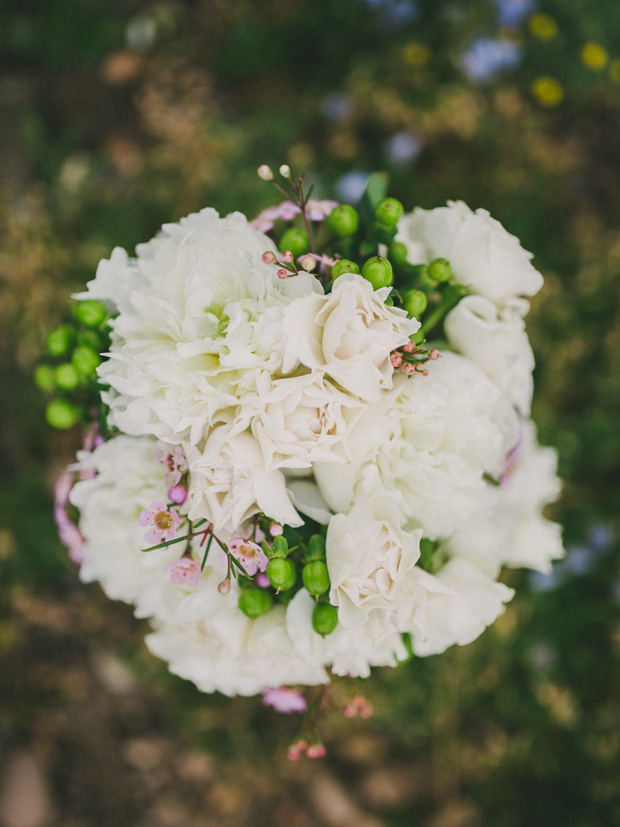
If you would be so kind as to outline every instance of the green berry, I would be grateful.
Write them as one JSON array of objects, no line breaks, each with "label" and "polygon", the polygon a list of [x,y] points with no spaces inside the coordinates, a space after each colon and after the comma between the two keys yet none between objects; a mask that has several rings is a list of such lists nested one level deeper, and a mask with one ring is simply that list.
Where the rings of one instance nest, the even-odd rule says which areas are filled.
[{"label": "green berry", "polygon": [[80,417],[80,410],[68,401],[60,399],[55,399],[50,402],[46,409],[46,419],[51,426],[60,429],[66,429],[70,428],[78,422]]},{"label": "green berry", "polygon": [[311,535],[308,545],[307,551],[305,558],[308,562],[316,560],[325,560],[326,550],[325,538],[319,534]]},{"label": "green berry", "polygon": [[375,290],[392,284],[393,280],[393,273],[391,264],[387,258],[379,256],[375,256],[368,259],[365,263],[362,269],[362,276],[370,282]]},{"label": "green berry", "polygon": [[378,221],[387,226],[394,227],[403,215],[404,209],[402,203],[393,198],[383,198],[377,205],[375,209],[375,217]]},{"label": "green berry", "polygon": [[252,619],[256,618],[265,613],[271,608],[273,602],[273,598],[270,592],[264,589],[258,588],[248,588],[242,590],[239,596],[238,605],[240,610],[248,617]]},{"label": "green berry", "polygon": [[80,375],[72,363],[63,363],[56,368],[54,378],[56,386],[64,390],[71,390],[77,387],[80,382]]},{"label": "green berry", "polygon": [[427,297],[425,293],[419,290],[410,290],[405,293],[404,298],[403,305],[407,312],[409,317],[415,318],[419,318],[426,308],[428,303]]},{"label": "green berry", "polygon": [[87,327],[96,327],[100,325],[107,316],[107,311],[105,307],[100,301],[92,299],[86,299],[73,306],[73,315],[76,320]]},{"label": "green berry", "polygon": [[50,392],[54,389],[55,383],[55,369],[50,365],[46,363],[42,363],[37,366],[34,373],[34,381],[39,389],[46,392]]},{"label": "green berry", "polygon": [[96,369],[101,361],[100,356],[91,348],[87,346],[79,346],[74,350],[72,357],[72,362],[75,368],[81,376],[90,376],[95,375]]},{"label": "green berry", "polygon": [[64,356],[71,348],[75,340],[75,330],[73,326],[64,323],[48,333],[46,342],[49,353],[53,356]]},{"label": "green berry", "polygon": [[296,578],[296,571],[294,563],[290,559],[282,558],[274,558],[268,563],[266,571],[267,576],[272,586],[279,591],[289,589],[295,584]]},{"label": "green berry", "polygon": [[279,243],[279,248],[282,252],[291,251],[295,259],[309,251],[309,240],[308,233],[304,229],[292,227],[286,230]]},{"label": "green berry", "polygon": [[287,555],[289,550],[288,543],[286,539],[283,535],[279,535],[273,538],[270,557],[281,558],[285,558]]},{"label": "green berry", "polygon": [[390,246],[388,252],[389,258],[395,265],[403,267],[408,264],[408,251],[406,246],[404,243],[395,241]]},{"label": "green berry", "polygon": [[316,560],[306,564],[302,571],[302,577],[304,586],[309,593],[316,596],[323,594],[330,588],[330,581],[326,563],[322,560]]},{"label": "green berry", "polygon": [[77,342],[78,346],[87,346],[97,353],[100,353],[107,348],[102,337],[96,330],[90,329],[78,331],[77,338]]},{"label": "green berry", "polygon": [[323,636],[331,634],[334,630],[338,622],[338,613],[336,607],[329,604],[319,603],[314,607],[312,615],[312,624],[314,631]]},{"label": "green berry", "polygon": [[360,267],[354,262],[348,259],[343,258],[336,262],[333,267],[331,273],[332,278],[335,279],[344,274],[349,273],[360,274]]},{"label": "green berry", "polygon": [[379,222],[375,222],[372,229],[372,237],[378,242],[382,244],[391,244],[397,232],[396,227],[390,226]]},{"label": "green berry", "polygon": [[432,280],[441,282],[448,281],[452,275],[452,269],[447,259],[443,258],[437,258],[428,265],[428,274]]},{"label": "green berry", "polygon": [[348,236],[355,233],[358,226],[359,220],[357,211],[350,205],[342,204],[334,208],[327,219],[327,226],[329,230],[337,236],[342,237]]}]

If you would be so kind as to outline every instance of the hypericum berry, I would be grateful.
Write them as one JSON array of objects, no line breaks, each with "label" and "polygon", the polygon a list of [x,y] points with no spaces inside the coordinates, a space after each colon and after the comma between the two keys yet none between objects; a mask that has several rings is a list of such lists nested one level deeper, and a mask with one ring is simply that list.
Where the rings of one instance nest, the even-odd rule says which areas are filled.
[{"label": "hypericum berry", "polygon": [[302,577],[304,586],[311,595],[318,596],[326,592],[330,586],[330,582],[329,575],[326,563],[322,560],[315,560],[306,564],[302,571]]},{"label": "hypericum berry", "polygon": [[324,560],[326,555],[326,547],[325,538],[320,534],[315,534],[310,537],[308,544],[307,551],[305,555],[305,560],[308,562],[315,560]]},{"label": "hypericum berry", "polygon": [[406,265],[408,262],[408,251],[406,246],[404,243],[395,241],[389,246],[388,253],[389,258],[395,265],[402,266]]},{"label": "hypericum berry", "polygon": [[254,619],[265,613],[271,608],[273,601],[272,595],[269,591],[258,588],[248,588],[242,590],[239,596],[238,607],[249,618]]},{"label": "hypericum berry", "polygon": [[444,258],[437,258],[428,265],[428,274],[432,280],[441,282],[448,281],[452,276],[452,269],[448,260]]},{"label": "hypericum berry", "polygon": [[73,315],[76,320],[88,327],[96,327],[100,325],[107,316],[107,312],[106,308],[100,301],[92,299],[86,299],[73,306]]},{"label": "hypericum berry", "polygon": [[50,402],[46,409],[46,419],[51,426],[60,429],[67,429],[72,427],[79,421],[80,415],[80,409],[66,400],[56,399]]},{"label": "hypericum berry", "polygon": [[426,308],[428,303],[428,299],[425,293],[419,290],[410,290],[405,293],[404,298],[403,305],[409,317],[419,318]]},{"label": "hypericum berry", "polygon": [[80,375],[72,363],[63,363],[56,368],[54,377],[55,383],[58,387],[64,390],[73,390],[80,384]]},{"label": "hypericum berry", "polygon": [[319,603],[313,608],[312,619],[312,624],[314,631],[323,636],[331,634],[336,628],[338,621],[338,613],[336,608],[330,604],[323,603]]},{"label": "hypericum berry", "polygon": [[375,209],[375,218],[383,224],[391,227],[395,226],[403,215],[404,208],[401,202],[393,198],[383,198],[377,205]]},{"label": "hypericum berry", "polygon": [[46,340],[48,351],[52,356],[60,356],[64,355],[70,350],[74,343],[76,333],[75,328],[67,324],[59,326],[48,333]]},{"label": "hypericum berry", "polygon": [[333,280],[346,273],[360,274],[360,267],[354,262],[348,259],[341,259],[336,262],[332,268],[331,275]]},{"label": "hypericum berry", "polygon": [[267,576],[271,584],[277,591],[289,589],[295,584],[296,578],[296,571],[294,563],[290,559],[277,557],[271,560],[268,565],[266,571]]},{"label": "hypericum berry", "polygon": [[327,219],[327,226],[330,231],[340,237],[345,237],[354,234],[358,227],[359,219],[357,211],[351,205],[341,204],[333,209]]},{"label": "hypericum berry", "polygon": [[50,393],[54,388],[55,384],[55,369],[49,364],[44,363],[38,365],[34,373],[34,381],[39,389]]},{"label": "hypericum berry", "polygon": [[372,230],[372,235],[375,240],[381,244],[385,244],[389,245],[393,241],[397,231],[396,227],[387,225],[377,221],[374,224]]},{"label": "hypericum berry", "polygon": [[368,259],[365,263],[362,269],[362,276],[371,283],[374,289],[378,289],[392,284],[393,280],[393,272],[391,264],[387,258],[380,256],[375,256]]},{"label": "hypericum berry", "polygon": [[290,251],[295,259],[309,251],[309,237],[307,231],[301,228],[292,227],[287,229],[280,240],[279,247],[281,251]]},{"label": "hypericum berry", "polygon": [[72,364],[80,375],[85,376],[89,376],[94,375],[101,361],[99,354],[87,346],[79,346],[74,351],[72,355]]},{"label": "hypericum berry", "polygon": [[97,353],[100,353],[107,348],[104,343],[104,339],[98,331],[94,329],[86,329],[78,332],[77,337],[77,346],[85,346],[89,347]]}]

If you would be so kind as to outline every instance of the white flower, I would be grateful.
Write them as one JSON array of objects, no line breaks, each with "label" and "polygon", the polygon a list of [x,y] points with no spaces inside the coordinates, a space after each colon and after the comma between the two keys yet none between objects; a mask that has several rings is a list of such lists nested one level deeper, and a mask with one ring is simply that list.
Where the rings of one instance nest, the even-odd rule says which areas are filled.
[{"label": "white flower", "polygon": [[360,495],[364,468],[376,464],[383,487],[389,491],[400,492],[401,525],[408,531],[423,528],[424,534],[432,539],[448,536],[492,502],[494,487],[485,481],[486,474],[498,479],[503,470],[506,456],[519,437],[519,421],[510,402],[473,363],[461,356],[442,350],[442,358],[428,364],[428,375],[397,376],[393,388],[361,417],[349,436],[350,461],[344,465],[315,464],[314,471],[318,486],[328,506],[334,511],[347,513]]},{"label": "white flower", "polygon": [[145,547],[144,528],[138,524],[139,513],[153,500],[165,498],[164,470],[157,457],[162,444],[153,439],[118,436],[97,447],[89,457],[97,477],[77,482],[70,495],[71,502],[80,509],[79,527],[84,539],[83,556],[79,577],[85,582],[99,581],[108,597],[136,604],[136,614],[141,617],[154,616],[165,619],[173,616],[179,601],[186,595],[186,589],[172,583],[169,575],[164,570],[167,564],[179,558],[179,544],[146,553],[140,550]]},{"label": "white flower", "polygon": [[231,435],[230,429],[224,425],[213,430],[206,442],[203,453],[189,445],[184,446],[190,470],[189,490],[186,505],[190,520],[205,519],[212,523],[216,534],[224,533],[226,540],[236,532],[255,514],[262,512],[278,522],[298,527],[303,522],[292,505],[286,490],[284,476],[280,470],[266,470],[258,441],[247,431]]},{"label": "white flower", "polygon": [[283,378],[274,381],[268,391],[260,394],[258,412],[252,423],[252,430],[259,442],[267,468],[309,468],[314,461],[333,462],[343,462],[347,456],[346,439],[353,423],[363,411],[363,407],[358,400],[343,392],[325,378],[323,373],[315,371],[304,375]]},{"label": "white flower", "polygon": [[217,589],[219,578],[213,573],[204,577],[200,589],[186,599],[179,609],[179,619],[174,623],[165,623],[146,638],[146,644],[153,654],[167,661],[171,672],[195,683],[200,690],[206,692],[219,691],[227,695],[253,695],[271,686],[326,683],[328,678],[322,665],[309,662],[298,653],[286,629],[284,608],[275,607],[255,620],[250,620],[238,608],[238,588],[235,581],[229,594],[221,595]]},{"label": "white flower", "polygon": [[534,367],[534,358],[521,313],[518,309],[508,306],[501,308],[483,296],[466,296],[445,318],[445,331],[451,346],[479,366],[486,374],[506,395],[522,415],[529,415],[533,389],[532,371]]},{"label": "white flower", "polygon": [[316,603],[305,590],[301,589],[295,596],[286,610],[286,623],[289,636],[293,642],[295,649],[304,660],[316,666],[329,665],[334,674],[368,678],[372,666],[395,666],[408,656],[400,633],[393,624],[387,623],[376,613],[366,623],[351,630],[346,630],[340,623],[330,635],[323,637],[314,631],[312,625],[312,612]]},{"label": "white flower", "polygon": [[429,210],[417,209],[403,217],[399,223],[397,239],[407,244],[422,243],[426,251],[426,262],[438,257],[449,259],[457,282],[470,287],[473,292],[498,303],[503,303],[517,296],[533,296],[541,287],[544,279],[531,263],[532,255],[521,247],[519,240],[507,231],[485,209],[479,209],[474,212],[462,202],[448,202],[448,206]]},{"label": "white flower", "polygon": [[215,210],[205,209],[174,224],[164,225],[161,235],[137,248],[137,258],[130,259],[120,251],[115,251],[110,262],[101,265],[85,296],[99,298],[116,305],[120,314],[114,319],[110,357],[98,369],[102,381],[112,389],[104,396],[111,409],[109,422],[130,435],[152,434],[177,445],[186,440],[197,445],[212,426],[245,414],[245,401],[256,396],[256,383],[261,374],[275,375],[281,368],[287,344],[281,322],[286,308],[296,297],[323,291],[317,279],[305,273],[283,281],[276,277],[277,268],[262,261],[263,252],[275,249],[268,237],[253,229],[239,212],[221,219]]},{"label": "white flower", "polygon": [[419,544],[422,532],[418,531],[408,534],[400,529],[400,517],[397,498],[394,493],[381,490],[376,467],[370,466],[365,471],[364,492],[348,514],[337,514],[330,519],[326,539],[326,557],[331,583],[329,596],[331,604],[339,607],[339,621],[347,629],[357,627],[365,623],[373,610],[396,611],[401,603],[409,596],[411,573],[420,555]]},{"label": "white flower", "polygon": [[412,613],[407,623],[402,623],[400,629],[411,633],[413,650],[417,655],[424,656],[442,652],[453,644],[466,645],[478,637],[504,610],[504,604],[512,598],[514,591],[495,581],[467,560],[456,558],[449,561],[435,576],[423,572],[419,582],[425,593],[419,592],[416,600],[412,605]]},{"label": "white flower", "polygon": [[284,320],[284,328],[288,339],[287,356],[284,366],[286,372],[290,371],[297,360],[309,368],[323,371],[349,392],[367,401],[377,401],[382,390],[392,387],[393,368],[389,359],[391,351],[407,342],[420,326],[416,319],[408,319],[404,310],[386,305],[385,301],[390,291],[388,287],[375,291],[370,283],[359,275],[345,274],[337,279],[331,293],[326,296],[312,294],[298,300],[290,306]]}]

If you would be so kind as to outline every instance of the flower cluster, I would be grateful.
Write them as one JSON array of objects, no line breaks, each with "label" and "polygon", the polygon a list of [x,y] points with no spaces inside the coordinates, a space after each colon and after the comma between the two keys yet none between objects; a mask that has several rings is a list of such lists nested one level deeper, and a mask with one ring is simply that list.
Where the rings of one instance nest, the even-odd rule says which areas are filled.
[{"label": "flower cluster", "polygon": [[[372,666],[394,666],[413,654],[426,655],[472,641],[502,612],[513,591],[498,580],[503,566],[527,566],[544,572],[563,553],[558,526],[543,517],[543,508],[559,494],[554,451],[539,446],[530,416],[533,358],[524,325],[529,298],[543,282],[520,243],[483,210],[473,212],[462,203],[404,214],[402,204],[385,196],[385,179],[373,175],[358,209],[311,198],[285,167],[283,187],[264,166],[259,173],[285,193],[286,201],[250,222],[239,212],[223,217],[210,208],[166,226],[132,258],[117,248],[77,300],[103,306],[111,346],[97,369],[105,415],[104,439],[85,447],[71,471],[81,476],[71,488],[65,475],[57,495],[57,519],[85,581],[98,580],[108,595],[134,604],[137,616],[153,620],[148,648],[203,691],[247,695],[263,692],[265,702],[283,711],[305,711],[306,701],[293,686],[327,684],[331,675],[367,677]],[[347,717],[371,715],[372,707],[358,694],[344,707]],[[307,728],[291,756],[320,751]],[[80,511],[78,524],[69,526],[68,500]]]}]

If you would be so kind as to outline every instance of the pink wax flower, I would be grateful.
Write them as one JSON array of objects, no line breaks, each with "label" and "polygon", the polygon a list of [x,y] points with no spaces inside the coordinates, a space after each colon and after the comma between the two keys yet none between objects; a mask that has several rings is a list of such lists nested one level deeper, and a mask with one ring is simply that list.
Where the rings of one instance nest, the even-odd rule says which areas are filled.
[{"label": "pink wax flower", "polygon": [[186,499],[188,494],[187,489],[183,486],[179,485],[175,485],[170,487],[167,493],[168,499],[173,503],[178,504],[182,504]]},{"label": "pink wax flower", "polygon": [[54,488],[54,519],[57,526],[60,540],[68,549],[71,560],[80,565],[83,561],[83,553],[84,539],[76,524],[72,522],[67,513],[67,507],[69,500],[69,494],[73,486],[74,478],[71,472],[65,470],[56,481]]},{"label": "pink wax flower", "polygon": [[286,687],[270,688],[263,692],[263,705],[272,706],[276,711],[285,714],[289,714],[295,712],[305,712],[307,705],[306,700],[302,694],[296,690]]},{"label": "pink wax flower", "polygon": [[145,509],[141,511],[138,519],[140,526],[152,526],[144,535],[146,540],[151,543],[155,544],[174,539],[177,527],[180,523],[180,519],[175,510],[171,508],[167,508],[163,502],[156,501],[151,504],[150,509]]},{"label": "pink wax flower", "polygon": [[293,201],[285,201],[280,204],[270,207],[261,212],[257,217],[249,223],[252,228],[264,233],[268,233],[273,228],[275,220],[291,221],[301,210]]},{"label": "pink wax flower", "polygon": [[322,200],[315,198],[310,198],[307,203],[306,213],[311,220],[316,221],[322,221],[331,213],[333,209],[339,205],[337,201],[329,200]]},{"label": "pink wax flower", "polygon": [[187,557],[183,557],[178,560],[170,562],[165,566],[164,571],[170,574],[171,581],[176,584],[194,587],[199,585],[201,572],[199,564],[193,559]]},{"label": "pink wax flower", "polygon": [[241,564],[249,576],[255,575],[257,571],[264,572],[269,561],[259,545],[249,540],[242,538],[237,538],[228,544],[229,551]]},{"label": "pink wax flower", "polygon": [[187,462],[182,449],[178,446],[167,446],[158,448],[156,455],[157,461],[161,463],[165,469],[164,478],[165,484],[169,487],[174,487],[179,483],[183,475],[188,469]]}]

